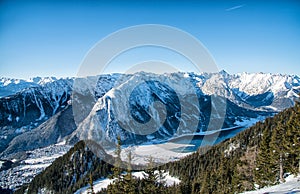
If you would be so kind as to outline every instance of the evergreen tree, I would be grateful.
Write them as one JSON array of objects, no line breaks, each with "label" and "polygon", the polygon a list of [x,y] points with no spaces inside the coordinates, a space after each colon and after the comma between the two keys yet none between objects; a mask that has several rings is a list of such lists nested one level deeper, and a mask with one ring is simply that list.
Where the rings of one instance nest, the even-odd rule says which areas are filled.
[{"label": "evergreen tree", "polygon": [[262,135],[261,141],[259,145],[259,149],[257,158],[256,163],[256,167],[254,175],[255,177],[255,181],[260,185],[258,186],[263,187],[267,185],[271,185],[275,183],[276,179],[274,172],[275,166],[275,165],[271,159],[270,160],[270,155],[272,155],[273,151],[270,147],[271,137],[271,130],[269,129],[270,125],[264,129]]},{"label": "evergreen tree", "polygon": [[93,178],[91,173],[90,172],[89,181],[90,187],[90,191],[87,193],[92,194],[96,193],[94,192],[93,183]]},{"label": "evergreen tree", "polygon": [[144,187],[143,189],[144,193],[153,193],[158,189],[156,189],[158,185],[157,183],[158,177],[153,168],[154,168],[154,161],[152,157],[150,157],[149,162],[147,168],[146,170],[145,168],[143,183],[144,181]]},{"label": "evergreen tree", "polygon": [[123,192],[120,190],[121,180],[122,182],[121,169],[121,139],[118,135],[116,148],[115,152],[116,156],[114,165],[113,170],[113,174],[109,177],[112,179],[114,179],[113,184],[111,184],[108,186],[107,193],[110,194],[118,194]]},{"label": "evergreen tree", "polygon": [[119,182],[121,178],[121,161],[122,163],[121,156],[121,140],[120,136],[118,136],[117,141],[116,149],[115,151],[116,157],[113,170],[113,177],[117,179],[117,182]]},{"label": "evergreen tree", "polygon": [[158,183],[160,187],[164,187],[166,184],[166,180],[165,182],[166,175],[164,174],[164,170],[159,169],[158,172]]},{"label": "evergreen tree", "polygon": [[296,104],[292,110],[294,111],[291,114],[290,118],[287,123],[288,129],[286,133],[286,137],[285,137],[289,143],[290,144],[285,145],[287,151],[289,155],[289,161],[291,161],[291,163],[288,167],[289,171],[295,174],[299,173],[300,175],[300,103],[296,101]]},{"label": "evergreen tree", "polygon": [[132,155],[130,150],[127,157],[128,159],[127,173],[124,176],[121,183],[120,188],[121,189],[125,192],[123,193],[132,194],[136,193],[137,183],[135,179],[133,178],[132,173]]},{"label": "evergreen tree", "polygon": [[285,154],[286,152],[284,148],[284,144],[287,142],[282,141],[285,139],[283,139],[285,135],[285,129],[282,127],[284,126],[282,117],[280,120],[277,124],[277,125],[273,131],[271,136],[271,140],[270,144],[271,148],[271,153],[272,157],[271,160],[274,160],[276,164],[275,172],[277,174],[280,181],[283,182],[285,181],[283,176],[284,172],[284,166]]}]

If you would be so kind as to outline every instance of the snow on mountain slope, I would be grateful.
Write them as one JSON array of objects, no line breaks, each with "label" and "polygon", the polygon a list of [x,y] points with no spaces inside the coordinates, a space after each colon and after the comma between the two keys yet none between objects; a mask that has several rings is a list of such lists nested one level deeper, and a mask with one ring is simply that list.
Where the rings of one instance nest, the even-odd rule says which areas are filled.
[{"label": "snow on mountain slope", "polygon": [[8,146],[0,155],[1,156],[6,156],[6,158],[11,154],[18,152],[27,151],[36,149],[40,147],[45,147],[61,141],[62,140],[76,129],[76,126],[72,114],[72,109],[71,105],[67,105],[62,111],[60,111],[49,119],[34,129],[24,133],[17,136],[9,142]]},{"label": "snow on mountain slope", "polygon": [[45,83],[50,83],[58,80],[54,77],[37,77],[31,78],[27,80],[22,79],[18,79],[8,78],[3,77],[1,78],[0,79],[0,98],[6,96],[12,95],[17,93],[27,88],[41,86],[47,84]]},{"label": "snow on mountain slope", "polygon": [[[91,94],[92,95],[90,99],[94,100],[96,96],[100,97],[102,91],[102,96],[113,87],[113,79],[117,79],[117,75],[102,75],[104,76],[99,76],[84,78],[79,91],[77,87],[77,92],[74,96],[73,89],[74,79],[72,78],[59,79],[53,78],[34,78],[25,83],[42,84],[27,88],[12,95],[0,98],[0,153],[7,149],[6,153],[10,153],[24,150],[33,149],[53,144],[60,140],[71,131],[72,132],[76,126],[73,120],[75,119],[73,113],[74,107],[70,106],[72,102],[77,100],[76,95],[85,98]],[[89,110],[86,106],[86,104],[83,104],[83,110]],[[14,81],[15,84],[19,84],[24,81]],[[44,137],[47,141],[41,141],[41,137],[39,135]],[[13,80],[5,79],[7,84]],[[63,111],[67,107],[69,107],[67,111]],[[58,117],[54,115],[58,113]],[[0,88],[4,86],[1,84]],[[84,111],[78,110],[82,113]],[[98,81],[99,83],[95,85]]]},{"label": "snow on mountain slope", "polygon": [[28,88],[14,95],[0,98],[0,109],[2,114],[0,116],[1,126],[20,126],[27,125],[32,122],[33,123],[42,120],[44,120],[55,114],[60,107],[66,105],[69,99],[71,92],[73,81],[68,79],[62,79],[53,82],[47,83],[42,86]]},{"label": "snow on mountain slope", "polygon": [[[4,79],[3,86],[8,82],[10,82],[9,86],[13,80],[15,85],[19,87],[18,88],[23,90],[21,91],[9,96],[4,97],[0,98],[0,108],[1,112],[0,116],[1,126],[24,126],[30,123],[35,123],[39,121],[48,119],[50,116],[54,115],[61,106],[65,106],[70,97],[73,83],[73,79],[62,79],[58,80],[55,78],[41,78],[37,77],[30,80],[26,82],[24,80],[6,79],[2,78],[2,82]],[[32,83],[34,85],[27,88],[23,88],[24,85],[29,86],[27,85]],[[0,85],[0,90],[3,89]]]},{"label": "snow on mountain slope", "polygon": [[25,89],[13,95],[5,97],[0,98],[0,152],[2,152],[8,145],[13,138],[37,127],[42,123],[46,121],[55,114],[63,110],[70,102],[70,98],[72,89],[73,79],[61,79],[53,82],[46,83],[42,86],[37,86]]},{"label": "snow on mountain slope", "polygon": [[[46,121],[56,113],[63,110],[68,103],[72,103],[73,114],[75,122],[79,129],[84,128],[92,135],[96,135],[93,130],[99,131],[107,137],[112,138],[119,133],[128,139],[136,139],[140,141],[148,141],[154,138],[172,137],[175,132],[181,134],[203,131],[207,129],[210,120],[211,106],[217,107],[211,99],[211,95],[217,94],[227,100],[226,117],[223,128],[231,127],[236,121],[240,122],[261,116],[257,111],[271,113],[292,106],[300,91],[300,80],[299,76],[289,75],[252,73],[244,73],[231,75],[224,71],[217,73],[175,73],[159,75],[142,72],[134,74],[112,74],[80,78],[60,79],[39,77],[28,80],[1,78],[0,89],[5,89],[9,86],[15,86],[20,89],[29,86],[13,95],[0,98],[0,151],[2,151],[14,137],[38,127],[42,123]],[[144,124],[150,121],[153,116],[156,126],[164,126],[154,134],[150,134],[143,137],[132,136],[128,131],[120,131],[120,123],[124,129],[134,120]],[[120,111],[127,110],[122,114],[114,114],[116,110]],[[142,81],[139,85],[135,85],[134,81]],[[122,123],[115,121],[117,116]],[[96,120],[102,119],[100,123],[96,124]],[[97,135],[103,139],[102,134]],[[114,106],[115,102],[120,106]],[[137,122],[135,126],[141,126]]]},{"label": "snow on mountain slope", "polygon": [[195,86],[199,87],[202,93],[208,95],[217,94],[225,97],[240,106],[250,109],[257,109],[270,111],[271,110],[279,111],[284,109],[293,105],[295,100],[300,92],[300,78],[296,75],[288,75],[264,73],[242,73],[230,75],[225,71],[223,70],[218,73],[202,73],[198,74],[190,73],[185,73],[183,77],[190,77],[192,82],[194,82]]},{"label": "snow on mountain slope", "polygon": [[249,95],[255,95],[263,93],[267,91],[270,91],[274,93],[274,95],[281,95],[282,93],[283,92],[291,90],[294,86],[296,88],[300,86],[300,79],[298,76],[292,75],[288,75],[264,73],[240,73],[232,76],[231,80],[229,82],[229,86],[232,88],[238,88]]},{"label": "snow on mountain slope", "polygon": [[[171,137],[176,136],[190,134],[223,128],[233,127],[236,121],[241,121],[245,119],[258,118],[262,119],[266,116],[270,116],[273,112],[269,111],[258,111],[241,107],[226,99],[227,94],[231,92],[225,83],[223,75],[215,74],[196,75],[192,74],[176,73],[159,75],[141,72],[133,75],[126,75],[122,82],[118,83],[102,97],[98,99],[87,117],[79,124],[77,129],[72,135],[69,141],[74,142],[80,140],[91,139],[97,142],[101,142],[104,147],[116,142],[117,135],[121,137],[125,144],[138,144],[148,142],[155,140],[165,140]],[[212,97],[203,93],[210,90],[219,95]],[[203,86],[198,85],[199,82],[203,83]]]},{"label": "snow on mountain slope", "polygon": [[295,98],[299,97],[298,95],[300,91],[300,78],[295,75],[268,74],[262,73],[242,73],[238,74],[232,75],[228,83],[229,86],[236,94],[239,97],[245,102],[252,105],[257,107],[262,106],[268,107],[272,109],[282,110],[293,105]]}]

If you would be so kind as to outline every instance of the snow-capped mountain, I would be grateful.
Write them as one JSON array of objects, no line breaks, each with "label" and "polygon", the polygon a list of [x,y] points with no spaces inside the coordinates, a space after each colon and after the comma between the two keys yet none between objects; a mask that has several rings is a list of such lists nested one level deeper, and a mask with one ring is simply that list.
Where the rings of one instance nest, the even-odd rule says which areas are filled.
[{"label": "snow-capped mountain", "polygon": [[[238,125],[244,121],[256,119],[260,120],[276,112],[286,108],[292,106],[300,91],[300,77],[293,75],[270,74],[256,73],[244,73],[231,75],[224,71],[217,73],[203,73],[199,74],[182,72],[159,75],[142,72],[134,74],[112,74],[80,78],[57,79],[53,78],[34,78],[26,81],[13,79],[2,78],[0,86],[1,92],[11,86],[18,88],[18,90],[11,90],[12,95],[0,97],[0,152],[8,148],[9,153],[14,152],[14,148],[19,151],[50,145],[71,135],[68,141],[74,143],[81,139],[88,139],[92,136],[98,140],[115,141],[117,134],[123,137],[126,143],[135,143],[150,142],[156,139],[164,140],[177,135],[197,133],[215,129],[232,127]],[[48,134],[42,137],[49,139],[42,142],[37,134]],[[146,127],[143,131],[139,130],[141,126]],[[28,142],[33,145],[27,147]],[[68,125],[73,127],[65,129]]]},{"label": "snow-capped mountain", "polygon": [[[70,102],[70,98],[72,91],[73,79],[61,79],[56,81],[50,82],[40,86],[31,87],[23,90],[13,95],[0,98],[0,137],[1,141],[0,146],[0,150],[1,152],[6,148],[13,138],[17,136],[32,130],[36,128],[41,124],[46,121],[54,115],[58,113],[64,109]],[[27,136],[29,140],[31,136]]]},{"label": "snow-capped mountain", "polygon": [[[300,92],[300,80],[299,76],[293,75],[272,74],[268,73],[243,73],[235,74],[231,75],[224,71],[220,71],[219,73],[215,74],[206,74],[206,73],[198,75],[190,74],[192,76],[197,80],[197,86],[202,90],[204,94],[210,95],[214,94],[223,95],[235,103],[248,108],[271,109],[278,111],[282,110],[293,105],[295,98],[299,97],[298,95]],[[223,92],[220,90],[226,91],[228,92]]]},{"label": "snow-capped mountain", "polygon": [[256,107],[260,107],[262,106],[279,110],[282,110],[288,107],[293,105],[295,98],[299,97],[298,95],[300,92],[300,78],[295,75],[269,74],[259,73],[242,73],[238,74],[232,75],[229,83],[229,87],[234,90],[238,97],[240,97],[243,101]]},{"label": "snow-capped mountain", "polygon": [[[123,77],[121,82],[117,82],[114,87],[103,96],[98,99],[86,118],[79,124],[77,129],[72,135],[71,141],[82,139],[92,139],[95,141],[103,143],[103,146],[108,145],[116,141],[117,136],[120,136],[123,141],[129,143],[141,143],[160,139],[165,140],[172,137],[214,130],[236,126],[234,122],[246,119],[269,116],[274,112],[270,111],[261,111],[251,104],[245,102],[229,87],[231,79],[229,74],[225,72],[221,72],[217,74],[204,74],[198,75],[191,73],[178,73],[159,75],[141,72],[133,75],[127,75]],[[237,102],[244,106],[240,106],[233,102]]]},{"label": "snow-capped mountain", "polygon": [[2,97],[12,95],[17,93],[27,88],[42,86],[48,83],[50,83],[58,80],[54,77],[37,77],[31,78],[27,80],[21,79],[7,78],[3,77],[1,78],[0,79],[0,97]]},{"label": "snow-capped mountain", "polygon": [[71,94],[72,88],[73,80],[66,79],[62,79],[54,82],[48,83],[42,86],[28,88],[14,95],[0,98],[0,105],[1,115],[0,120],[2,125],[7,126],[15,126],[17,127],[27,125],[37,121],[46,120],[57,112],[62,106],[66,106]]}]

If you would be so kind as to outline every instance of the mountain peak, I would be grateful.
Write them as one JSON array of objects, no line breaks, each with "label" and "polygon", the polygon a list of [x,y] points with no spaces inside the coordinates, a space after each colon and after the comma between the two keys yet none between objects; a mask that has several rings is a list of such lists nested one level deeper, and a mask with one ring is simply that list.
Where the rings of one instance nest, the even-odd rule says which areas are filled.
[{"label": "mountain peak", "polygon": [[224,75],[229,75],[224,69],[218,72],[221,74]]}]

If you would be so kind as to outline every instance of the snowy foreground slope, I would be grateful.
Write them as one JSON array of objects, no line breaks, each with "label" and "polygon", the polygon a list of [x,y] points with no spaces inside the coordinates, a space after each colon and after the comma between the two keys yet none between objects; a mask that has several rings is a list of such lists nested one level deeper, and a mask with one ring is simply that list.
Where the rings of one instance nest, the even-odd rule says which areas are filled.
[{"label": "snowy foreground slope", "polygon": [[[292,174],[290,176],[286,178],[286,182],[281,184],[269,187],[263,188],[258,190],[245,192],[241,194],[267,194],[265,193],[272,194],[300,194],[300,176],[296,177],[295,178]],[[95,192],[101,191],[101,189],[106,188],[109,184],[114,183],[112,179],[105,178],[107,179],[100,179],[96,181],[94,181],[93,186]],[[169,173],[164,173],[165,177],[164,181],[166,181],[166,185],[169,186],[180,183],[180,181],[178,178],[170,176]],[[89,191],[90,186],[86,186],[76,191],[74,194],[87,194]],[[138,178],[143,178],[143,172],[142,171],[140,172],[136,172],[132,175]]]},{"label": "snowy foreground slope", "polygon": [[272,194],[300,194],[300,176],[296,177],[292,175],[291,175],[286,178],[286,182],[274,186],[268,187],[253,191],[244,192],[243,194],[267,194],[265,193]]},{"label": "snowy foreground slope", "polygon": [[[93,184],[94,192],[98,192],[102,190],[101,189],[107,188],[108,185],[112,183],[115,180],[106,178],[104,179],[100,179],[98,180],[93,182]],[[179,184],[180,182],[181,181],[177,178],[172,176],[170,176],[168,172],[163,173],[163,175],[165,178],[161,181],[164,181],[166,186],[171,186],[175,184]],[[74,194],[88,194],[90,191],[90,186],[86,186],[76,191]],[[144,178],[144,171],[141,171],[137,172],[133,172],[132,175],[137,178]],[[155,173],[158,173],[156,170]]]}]

